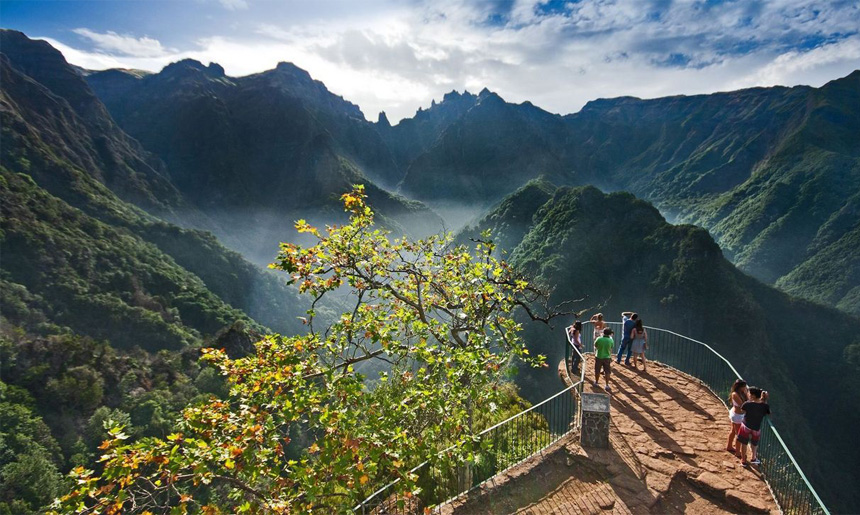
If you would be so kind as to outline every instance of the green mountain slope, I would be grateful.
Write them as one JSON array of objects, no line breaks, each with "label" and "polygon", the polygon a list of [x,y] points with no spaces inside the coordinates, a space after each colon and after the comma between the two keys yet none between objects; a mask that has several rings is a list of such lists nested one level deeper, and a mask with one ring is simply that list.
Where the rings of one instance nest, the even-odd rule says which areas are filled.
[{"label": "green mountain slope", "polygon": [[[0,191],[3,218],[2,229],[3,272],[9,282],[21,286],[26,290],[11,289],[8,293],[33,296],[46,302],[46,319],[60,326],[70,327],[76,333],[110,341],[118,348],[140,346],[148,350],[179,349],[201,339],[201,334],[212,334],[237,320],[252,323],[243,313],[232,308],[208,290],[200,279],[180,267],[159,249],[127,231],[110,226],[84,214],[45,192],[27,176],[3,170]],[[14,302],[4,303],[4,308],[24,302],[20,297]]]},{"label": "green mountain slope", "polygon": [[[43,41],[31,40],[20,32],[2,29],[0,33],[0,50],[3,54],[3,88],[5,100],[13,99],[19,110],[28,112],[31,130],[39,132],[42,138],[57,156],[80,168],[89,170],[98,181],[106,185],[121,198],[161,214],[167,214],[176,209],[187,209],[179,193],[166,176],[163,164],[143,150],[140,144],[123,133],[113,121],[104,106],[84,81],[66,62],[61,53]],[[19,73],[9,72],[10,65]]]},{"label": "green mountain slope", "polygon": [[[860,463],[860,457],[849,436],[857,423],[858,395],[855,367],[841,359],[850,343],[860,340],[860,321],[829,308],[793,298],[740,272],[723,257],[721,250],[705,230],[689,225],[674,226],[667,223],[653,206],[626,193],[604,194],[594,188],[559,188],[547,195],[547,184],[532,183],[513,194],[471,230],[493,229],[503,250],[511,252],[511,261],[552,287],[557,301],[587,296],[583,307],[596,305],[613,320],[620,318],[616,313],[631,309],[640,313],[647,325],[666,328],[709,343],[736,365],[743,376],[773,391],[774,419],[804,469],[833,508],[857,506],[855,494],[831,485],[857,480],[860,470],[851,464]],[[549,355],[552,363],[562,357],[564,339],[559,328],[554,331],[529,329],[534,350]],[[523,378],[523,392],[534,391],[538,398],[556,382],[551,373]],[[809,406],[838,405],[846,409],[810,411]],[[800,320],[812,320],[816,330],[810,331]],[[828,432],[827,443],[814,436]]]},{"label": "green mountain slope", "polygon": [[[860,227],[855,198],[860,190],[860,100],[860,71],[820,87],[762,88],[710,95],[649,100],[621,99],[593,102],[575,115],[565,117],[573,135],[569,159],[582,163],[583,180],[612,189],[625,189],[649,199],[679,219],[707,227],[734,263],[754,276],[800,296],[860,314],[854,290],[860,288],[855,230]],[[834,256],[844,267],[832,266]],[[835,257],[835,248],[846,254]]]},{"label": "green mountain slope", "polygon": [[[293,331],[301,329],[295,317],[304,310],[296,307],[297,294],[271,273],[261,270],[225,248],[206,233],[183,229],[157,219],[118,198],[101,180],[107,173],[99,166],[98,149],[88,144],[93,139],[123,139],[134,142],[109,120],[101,120],[99,126],[109,128],[108,134],[87,131],[83,119],[71,107],[69,99],[59,96],[12,65],[4,54],[0,54],[0,65],[4,80],[0,92],[0,115],[3,143],[0,147],[0,159],[7,172],[28,175],[43,191],[29,192],[30,197],[37,194],[55,197],[63,209],[74,208],[111,229],[124,230],[142,241],[155,245],[162,254],[158,259],[169,257],[186,269],[204,280],[210,291],[236,308],[245,311],[264,325],[280,331]],[[98,102],[84,81],[73,81],[64,90],[71,99],[82,97]],[[53,61],[54,75],[64,75],[71,69],[64,61]],[[191,212],[188,218],[205,222],[178,198],[173,207]],[[44,42],[27,40],[38,50],[43,48]],[[108,113],[103,108],[93,110],[101,116]],[[10,31],[2,31],[1,35],[19,37]],[[273,246],[269,252],[274,255],[277,249]],[[70,149],[78,149],[75,155],[70,154]],[[33,53],[20,50],[24,56]],[[40,214],[31,214],[38,221]]]}]

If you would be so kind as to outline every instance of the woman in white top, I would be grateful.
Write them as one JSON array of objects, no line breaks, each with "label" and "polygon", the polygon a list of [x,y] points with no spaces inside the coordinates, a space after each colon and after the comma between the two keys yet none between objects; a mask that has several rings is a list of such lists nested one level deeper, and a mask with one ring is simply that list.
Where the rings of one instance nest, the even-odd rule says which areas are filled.
[{"label": "woman in white top", "polygon": [[593,339],[595,340],[603,335],[603,331],[607,326],[602,313],[599,313],[592,316],[590,320],[593,325]]},{"label": "woman in white top", "polygon": [[740,443],[735,441],[736,436],[744,417],[744,412],[740,407],[749,399],[747,383],[744,380],[738,379],[734,383],[731,389],[729,400],[731,407],[729,411],[729,415],[732,425],[732,429],[728,437],[727,451],[740,455]]}]

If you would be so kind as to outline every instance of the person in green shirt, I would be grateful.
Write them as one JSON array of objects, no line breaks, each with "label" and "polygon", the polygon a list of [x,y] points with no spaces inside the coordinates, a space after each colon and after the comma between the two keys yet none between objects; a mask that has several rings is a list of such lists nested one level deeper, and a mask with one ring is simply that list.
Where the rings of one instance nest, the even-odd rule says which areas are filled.
[{"label": "person in green shirt", "polygon": [[611,362],[612,350],[614,345],[614,341],[612,337],[613,331],[608,327],[603,330],[603,336],[597,338],[594,343],[595,353],[595,386],[599,386],[598,382],[602,369],[604,372],[606,386],[605,390],[610,392],[609,380],[611,369]]}]

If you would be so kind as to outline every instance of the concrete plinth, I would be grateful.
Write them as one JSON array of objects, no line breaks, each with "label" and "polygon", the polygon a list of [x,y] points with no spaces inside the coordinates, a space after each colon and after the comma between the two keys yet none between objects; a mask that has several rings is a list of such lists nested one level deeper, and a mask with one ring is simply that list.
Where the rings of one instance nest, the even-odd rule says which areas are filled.
[{"label": "concrete plinth", "polygon": [[608,394],[592,393],[582,393],[581,447],[602,448],[609,448],[610,412],[610,398]]}]

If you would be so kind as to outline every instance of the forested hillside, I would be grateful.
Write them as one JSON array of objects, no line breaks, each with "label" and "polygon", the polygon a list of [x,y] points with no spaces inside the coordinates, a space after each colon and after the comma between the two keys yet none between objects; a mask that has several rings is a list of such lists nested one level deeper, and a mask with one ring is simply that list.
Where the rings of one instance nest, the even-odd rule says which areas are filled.
[{"label": "forested hillside", "polygon": [[[607,191],[626,190],[655,203],[669,217],[708,228],[731,261],[752,276],[798,296],[860,315],[860,258],[851,250],[858,240],[857,196],[860,182],[860,71],[821,87],[759,88],[723,93],[642,100],[628,97],[590,101],[580,112],[564,116],[549,113],[527,102],[513,105],[485,88],[478,94],[452,92],[393,127],[382,112],[376,125],[367,122],[358,107],[335,95],[296,66],[282,62],[276,69],[246,77],[228,77],[219,65],[182,60],[153,75],[114,69],[86,76],[121,126],[167,163],[180,191],[216,221],[226,242],[240,234],[242,241],[234,244],[260,261],[275,238],[278,220],[305,209],[304,217],[331,219],[330,198],[353,182],[374,182],[426,203],[446,216],[449,226],[458,227],[530,180],[543,177],[559,185],[593,184]],[[420,235],[437,230],[440,224],[424,207],[367,185],[380,214],[398,222],[391,225]]]},{"label": "forested hillside", "polygon": [[[303,330],[298,318],[306,308],[283,279],[260,269],[223,247],[212,235],[171,225],[122,200],[133,201],[165,217],[192,210],[158,167],[162,165],[114,125],[103,106],[54,49],[10,31],[3,31],[0,64],[3,80],[0,92],[0,162],[0,413],[0,513],[30,513],[45,505],[62,490],[61,473],[76,465],[91,465],[104,434],[101,422],[108,418],[127,423],[131,435],[165,435],[179,411],[198,395],[223,394],[222,379],[197,365],[200,346],[207,342],[237,354],[249,352],[254,334],[271,329],[295,334]],[[192,212],[189,217],[205,222],[205,217]]]},{"label": "forested hillside", "polygon": [[[626,193],[603,194],[595,188],[555,188],[545,182],[532,182],[506,199],[474,228],[460,235],[464,240],[487,228],[493,230],[502,251],[508,251],[514,264],[543,283],[554,286],[555,300],[587,297],[582,306],[594,306],[613,320],[620,320],[620,311],[636,310],[648,326],[663,327],[709,343],[732,362],[746,379],[773,392],[774,422],[788,438],[788,444],[830,506],[855,506],[858,500],[853,492],[828,486],[860,476],[859,457],[849,435],[858,421],[860,386],[857,366],[850,358],[860,343],[860,320],[809,302],[795,299],[742,273],[724,258],[719,247],[704,229],[688,225],[670,226],[653,206]],[[533,327],[527,330],[534,352],[545,353],[556,361],[562,358],[564,337],[560,326],[554,331]],[[535,399],[552,389],[553,373],[537,374],[527,371],[519,380],[524,392],[537,392]],[[809,417],[808,406],[832,405],[845,407],[836,411],[819,410]],[[834,437],[825,442],[815,436],[825,431]]]}]

